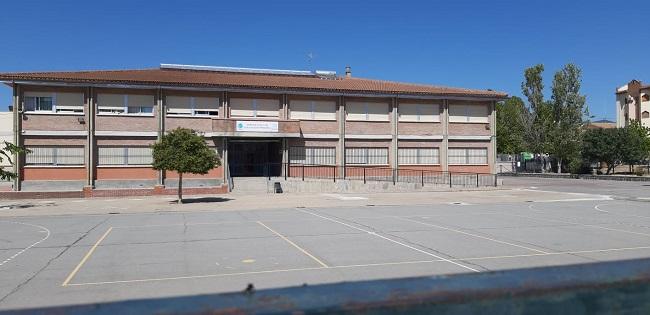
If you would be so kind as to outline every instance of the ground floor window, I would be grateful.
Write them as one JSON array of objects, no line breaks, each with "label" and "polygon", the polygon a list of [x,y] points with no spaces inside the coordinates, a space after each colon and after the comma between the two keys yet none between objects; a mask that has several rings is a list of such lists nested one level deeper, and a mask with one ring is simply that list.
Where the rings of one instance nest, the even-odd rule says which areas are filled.
[{"label": "ground floor window", "polygon": [[471,165],[482,165],[488,163],[488,157],[487,148],[449,148],[449,164],[453,164],[460,165],[464,164]]},{"label": "ground floor window", "polygon": [[315,147],[295,146],[291,146],[289,152],[289,159],[291,164],[319,165],[336,165],[336,151],[335,147]]},{"label": "ground floor window", "polygon": [[345,148],[345,160],[346,164],[354,164],[377,165],[388,165],[388,148],[372,148],[356,147],[354,148]]},{"label": "ground floor window", "polygon": [[152,150],[150,147],[138,146],[134,146],[130,147],[98,147],[98,165],[151,165],[153,161],[152,154]]},{"label": "ground floor window", "polygon": [[439,164],[439,148],[398,148],[398,161],[400,165],[415,165],[422,164],[426,165]]},{"label": "ground floor window", "polygon": [[56,147],[48,146],[28,146],[25,148],[31,151],[26,154],[26,165],[49,165],[54,166],[71,165],[84,165],[84,146],[68,147],[60,146]]}]

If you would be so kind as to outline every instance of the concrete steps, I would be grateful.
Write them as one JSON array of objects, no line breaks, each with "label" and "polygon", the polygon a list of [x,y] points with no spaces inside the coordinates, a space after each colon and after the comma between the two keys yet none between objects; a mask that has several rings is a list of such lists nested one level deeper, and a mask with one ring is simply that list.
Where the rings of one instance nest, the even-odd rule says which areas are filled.
[{"label": "concrete steps", "polygon": [[261,193],[265,193],[269,192],[269,187],[268,181],[266,177],[233,177],[232,180],[233,182],[232,193],[239,193],[248,194]]}]

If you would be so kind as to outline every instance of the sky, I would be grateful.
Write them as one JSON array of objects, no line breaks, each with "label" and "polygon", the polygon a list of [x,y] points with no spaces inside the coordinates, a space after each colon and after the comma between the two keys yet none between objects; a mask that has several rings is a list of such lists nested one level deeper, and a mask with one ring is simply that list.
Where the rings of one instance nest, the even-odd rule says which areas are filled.
[{"label": "sky", "polygon": [[[650,83],[650,1],[534,1],[466,1],[462,0],[448,1],[243,1],[22,1],[0,2],[0,72],[156,68],[161,63],[309,70],[333,70],[342,74],[346,65],[351,65],[353,76],[377,79],[469,88],[500,90],[519,97],[524,68],[544,63],[546,95],[549,99],[553,74],[567,63],[576,63],[583,71],[582,93],[587,95],[587,103],[593,119],[615,119],[615,88],[635,79]],[[3,85],[0,89],[0,109],[6,110],[11,101],[11,89]]]}]

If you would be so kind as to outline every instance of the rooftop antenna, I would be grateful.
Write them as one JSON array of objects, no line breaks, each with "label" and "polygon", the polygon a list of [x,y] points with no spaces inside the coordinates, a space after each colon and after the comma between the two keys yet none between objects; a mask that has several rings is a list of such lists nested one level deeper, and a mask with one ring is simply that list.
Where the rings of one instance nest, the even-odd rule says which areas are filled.
[{"label": "rooftop antenna", "polygon": [[315,58],[315,54],[313,52],[309,52],[306,54],[308,63],[308,68],[310,71],[314,71],[313,64],[313,59]]}]

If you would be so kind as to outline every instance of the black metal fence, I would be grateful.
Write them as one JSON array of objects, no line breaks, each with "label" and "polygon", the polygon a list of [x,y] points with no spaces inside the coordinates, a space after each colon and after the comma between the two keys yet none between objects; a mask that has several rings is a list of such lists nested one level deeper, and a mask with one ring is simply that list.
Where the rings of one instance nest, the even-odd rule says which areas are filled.
[{"label": "black metal fence", "polygon": [[[359,180],[365,183],[370,182],[415,183],[425,186],[472,187],[480,187],[497,186],[497,174],[484,173],[450,172],[403,168],[396,169],[378,166],[356,166],[322,165],[282,163],[266,163],[264,164],[239,164],[230,166],[231,176],[257,176],[270,177],[298,178],[302,180],[311,179],[330,180],[334,182],[338,180]],[[249,174],[247,175],[236,175],[238,174]]]}]

